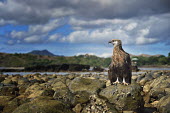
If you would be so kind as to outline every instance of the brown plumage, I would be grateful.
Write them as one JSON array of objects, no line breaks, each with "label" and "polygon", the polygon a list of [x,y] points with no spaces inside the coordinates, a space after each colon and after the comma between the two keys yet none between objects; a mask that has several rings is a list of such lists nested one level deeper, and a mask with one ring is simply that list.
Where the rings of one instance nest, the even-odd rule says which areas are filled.
[{"label": "brown plumage", "polygon": [[127,85],[131,83],[131,78],[132,74],[131,69],[131,62],[130,55],[123,50],[121,40],[114,39],[108,42],[114,44],[113,54],[112,59],[112,61],[109,67],[108,74],[109,79],[111,83],[112,84],[121,83],[121,82],[125,85]]}]

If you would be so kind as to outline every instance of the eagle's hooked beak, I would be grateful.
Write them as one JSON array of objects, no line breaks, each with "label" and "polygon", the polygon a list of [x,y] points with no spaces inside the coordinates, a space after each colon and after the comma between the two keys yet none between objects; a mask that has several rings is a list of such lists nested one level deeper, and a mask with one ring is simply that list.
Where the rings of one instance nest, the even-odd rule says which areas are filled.
[{"label": "eagle's hooked beak", "polygon": [[110,43],[112,43],[112,41],[107,42]]}]

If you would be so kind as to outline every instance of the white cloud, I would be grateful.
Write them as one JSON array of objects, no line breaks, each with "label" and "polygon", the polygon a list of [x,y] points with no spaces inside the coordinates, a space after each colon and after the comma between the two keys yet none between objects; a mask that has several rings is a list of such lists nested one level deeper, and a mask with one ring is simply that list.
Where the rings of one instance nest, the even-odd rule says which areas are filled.
[{"label": "white cloud", "polygon": [[94,55],[100,57],[107,58],[112,56],[112,53],[104,53],[100,54],[96,53],[77,53],[76,56],[83,55],[88,55],[86,54],[90,55]]},{"label": "white cloud", "polygon": [[112,56],[112,55],[111,51],[110,53],[103,53],[99,55],[96,56],[107,58]]},{"label": "white cloud", "polygon": [[7,40],[7,44],[12,45],[15,43],[13,40],[9,40],[8,42]]},{"label": "white cloud", "polygon": [[48,34],[52,31],[64,24],[64,20],[62,19],[54,19],[56,20],[52,20],[48,23],[43,25],[41,24],[35,25],[31,25],[28,27],[28,31],[15,31],[15,30],[11,32],[9,36],[15,40],[19,40],[21,42],[23,41],[29,43],[36,43],[34,42],[38,43],[38,41],[41,42],[43,41],[44,42],[48,41],[48,39],[44,39],[44,37],[49,37],[49,40],[53,41],[56,40],[57,36],[57,34],[55,35]]},{"label": "white cloud", "polygon": [[80,29],[77,29],[69,35],[65,37],[64,36],[62,40],[63,42],[80,43],[99,43],[97,44],[105,43],[109,40],[114,39],[121,39],[123,42],[123,44],[133,45],[131,44],[141,45],[145,44],[156,43],[160,41],[163,41],[160,43],[166,43],[166,41],[170,36],[170,32],[168,32],[168,31],[170,27],[168,27],[170,22],[169,18],[170,14],[161,14],[163,15],[159,15],[148,17],[140,18],[140,21],[138,18],[134,18],[126,20],[121,19],[101,20],[95,20],[89,21],[81,20],[71,19],[70,22],[73,26],[73,28],[75,27]]},{"label": "white cloud", "polygon": [[129,24],[124,27],[125,30],[130,31],[137,27],[137,23],[131,23]]},{"label": "white cloud", "polygon": [[29,36],[31,37],[26,37],[24,40],[24,42],[29,43],[40,43],[38,42],[42,41],[40,37],[38,36]]},{"label": "white cloud", "polygon": [[54,35],[49,36],[48,40],[54,42],[52,41],[56,41],[59,37],[59,35],[58,34],[54,34]]}]

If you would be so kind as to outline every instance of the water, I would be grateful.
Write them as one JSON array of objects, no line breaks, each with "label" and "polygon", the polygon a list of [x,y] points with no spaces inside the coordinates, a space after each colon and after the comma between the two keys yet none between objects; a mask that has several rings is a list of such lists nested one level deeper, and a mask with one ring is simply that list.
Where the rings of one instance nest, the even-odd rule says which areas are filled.
[{"label": "water", "polygon": [[[85,75],[91,74],[95,75],[93,74],[99,75],[100,74],[104,75],[108,75],[108,72],[5,72],[2,74],[7,75],[14,75],[18,74],[21,75],[34,74],[38,73],[42,75],[44,74],[53,75],[51,74],[62,75],[74,74]],[[144,73],[146,72],[132,72],[132,74],[139,74]]]},{"label": "water", "polygon": [[[90,74],[98,74],[96,75],[100,74],[107,75],[109,74],[106,72],[3,72],[3,74],[8,75],[6,74],[10,75],[14,75],[18,74],[22,75],[33,74],[40,73],[41,75],[46,74],[53,74],[60,75],[75,74],[85,75]],[[161,70],[170,70],[170,68],[138,68],[143,71],[146,70],[154,70],[152,71]],[[132,72],[132,75],[146,73],[144,72]]]},{"label": "water", "polygon": [[159,70],[170,70],[170,68],[154,68],[150,67],[152,68],[138,68],[141,70],[150,70],[154,71]]}]

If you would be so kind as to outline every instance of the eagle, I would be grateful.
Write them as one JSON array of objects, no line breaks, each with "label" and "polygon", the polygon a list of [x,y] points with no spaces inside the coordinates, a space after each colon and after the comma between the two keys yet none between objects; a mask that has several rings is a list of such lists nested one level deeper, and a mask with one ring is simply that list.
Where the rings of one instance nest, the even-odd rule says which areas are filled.
[{"label": "eagle", "polygon": [[108,76],[109,79],[111,84],[115,84],[122,83],[125,85],[127,85],[131,84],[132,71],[131,70],[131,62],[130,55],[124,51],[122,47],[122,43],[121,40],[115,39],[112,40],[107,43],[112,43],[114,46],[112,58],[111,64],[109,65]]}]

